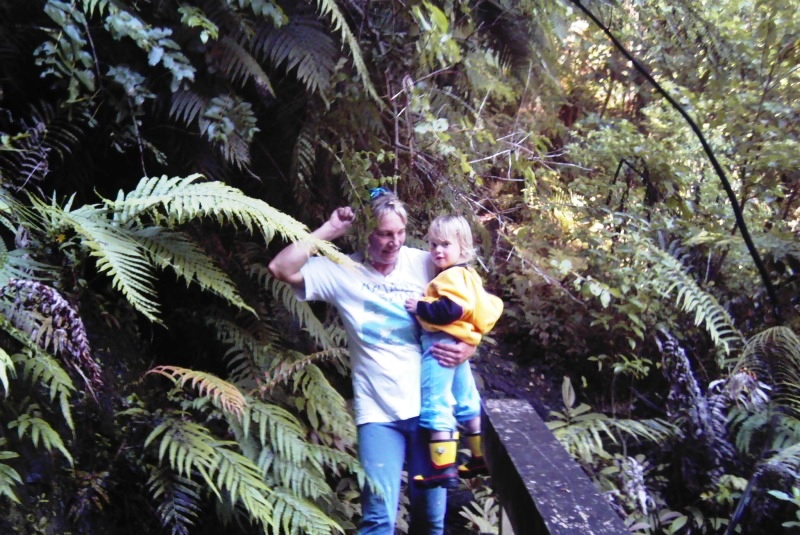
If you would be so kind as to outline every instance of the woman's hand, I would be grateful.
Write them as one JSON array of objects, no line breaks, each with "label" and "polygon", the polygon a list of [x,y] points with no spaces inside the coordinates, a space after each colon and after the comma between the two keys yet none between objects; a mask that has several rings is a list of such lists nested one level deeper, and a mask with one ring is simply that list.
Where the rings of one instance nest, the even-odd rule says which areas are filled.
[{"label": "woman's hand", "polygon": [[466,361],[473,356],[476,350],[476,346],[471,345],[464,342],[459,342],[456,344],[443,344],[439,343],[435,344],[431,347],[431,353],[439,362],[442,366],[449,367],[454,367]]},{"label": "woman's hand", "polygon": [[339,207],[333,211],[327,222],[330,227],[332,234],[331,238],[326,238],[330,240],[343,236],[350,228],[354,222],[356,216],[350,207]]},{"label": "woman's hand", "polygon": [[417,309],[417,305],[419,301],[419,300],[414,298],[410,298],[406,300],[404,305],[406,310],[410,313],[415,314],[416,314]]}]

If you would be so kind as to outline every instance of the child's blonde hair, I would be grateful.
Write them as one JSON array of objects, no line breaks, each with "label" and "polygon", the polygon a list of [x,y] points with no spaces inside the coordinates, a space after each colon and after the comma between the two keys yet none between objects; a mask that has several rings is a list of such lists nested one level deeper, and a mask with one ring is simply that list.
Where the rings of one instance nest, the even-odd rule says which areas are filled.
[{"label": "child's blonde hair", "polygon": [[465,217],[453,215],[446,215],[435,218],[431,223],[428,232],[428,239],[439,240],[447,240],[458,244],[462,251],[462,260],[466,262],[473,260],[475,256],[475,253],[471,228]]}]

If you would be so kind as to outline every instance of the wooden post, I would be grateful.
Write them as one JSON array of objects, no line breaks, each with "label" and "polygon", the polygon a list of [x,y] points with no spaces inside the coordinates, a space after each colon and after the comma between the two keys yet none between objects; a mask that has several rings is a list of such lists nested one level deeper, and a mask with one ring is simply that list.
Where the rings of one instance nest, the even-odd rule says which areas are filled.
[{"label": "wooden post", "polygon": [[[499,499],[503,517],[507,516],[508,522],[516,535],[614,535],[629,534],[622,520],[614,511],[581,468],[557,440],[528,402],[520,400],[485,400],[482,422],[484,452],[492,480],[492,486]],[[501,535],[513,535],[504,530]]]}]

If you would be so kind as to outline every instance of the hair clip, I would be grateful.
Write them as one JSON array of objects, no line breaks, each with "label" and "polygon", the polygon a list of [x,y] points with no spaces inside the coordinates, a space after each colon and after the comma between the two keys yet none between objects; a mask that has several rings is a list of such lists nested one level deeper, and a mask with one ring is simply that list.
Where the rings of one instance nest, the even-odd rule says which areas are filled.
[{"label": "hair clip", "polygon": [[370,198],[373,200],[380,197],[380,196],[391,193],[390,191],[382,187],[377,187],[369,190]]}]

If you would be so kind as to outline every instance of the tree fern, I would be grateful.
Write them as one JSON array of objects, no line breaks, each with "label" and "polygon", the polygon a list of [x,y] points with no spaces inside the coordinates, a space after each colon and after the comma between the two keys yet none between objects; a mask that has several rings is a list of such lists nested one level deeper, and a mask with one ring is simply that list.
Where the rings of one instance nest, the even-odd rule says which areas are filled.
[{"label": "tree fern", "polygon": [[6,246],[3,240],[0,240],[0,288],[8,286],[12,280],[41,279],[47,279],[52,278],[54,271],[53,267],[39,262],[32,258],[32,251],[28,248],[20,248],[9,251]]},{"label": "tree fern", "polygon": [[8,187],[14,184],[19,188],[36,185],[42,182],[48,173],[49,169],[48,160],[48,149],[44,142],[44,125],[39,124],[34,127],[28,128],[22,133],[13,137],[10,136],[4,140],[4,144],[0,149],[0,176],[5,177],[3,187]]},{"label": "tree fern", "polygon": [[168,461],[170,467],[183,477],[199,475],[219,500],[223,500],[223,491],[231,504],[239,503],[251,517],[266,527],[272,522],[272,507],[267,498],[271,491],[264,482],[257,466],[245,457],[229,449],[234,443],[230,441],[221,441],[214,437],[208,429],[199,424],[190,421],[168,417],[150,433],[145,442],[145,448],[159,438],[158,459],[163,462]]},{"label": "tree fern", "polygon": [[7,397],[9,393],[9,375],[14,376],[15,372],[13,360],[4,349],[0,346],[0,383],[3,387],[4,397]]},{"label": "tree fern", "polygon": [[743,342],[741,333],[735,326],[729,313],[722,307],[714,296],[700,287],[687,272],[681,261],[659,247],[649,240],[638,234],[636,241],[641,247],[636,249],[639,257],[653,265],[646,281],[664,295],[675,295],[676,302],[683,311],[694,314],[694,324],[704,326],[714,343],[727,355],[741,346]]},{"label": "tree fern", "polygon": [[[259,462],[265,470],[269,468],[274,456],[292,464],[294,470],[307,470],[309,465],[321,473],[322,467],[337,471],[342,467],[354,473],[363,481],[363,471],[359,466],[355,458],[350,454],[325,446],[308,442],[306,428],[298,418],[279,406],[253,399],[248,406],[248,413],[240,430],[243,437],[254,437],[263,451],[272,453],[259,453]],[[284,474],[279,479],[291,480],[293,476]],[[282,465],[284,469],[289,469],[291,465]]]},{"label": "tree fern", "polygon": [[357,40],[348,25],[345,17],[334,0],[317,0],[317,4],[322,15],[331,17],[334,31],[340,31],[345,42],[353,56],[353,61],[357,71],[368,93],[375,101],[379,106],[384,107],[383,101],[372,83]]},{"label": "tree fern", "polygon": [[186,126],[190,126],[201,116],[203,111],[207,106],[207,99],[200,95],[190,90],[183,90],[171,94],[171,103],[169,113],[170,118],[176,119]]},{"label": "tree fern", "polygon": [[304,534],[314,534],[325,535],[335,533],[343,533],[344,531],[340,525],[328,516],[321,512],[312,502],[300,498],[288,492],[277,490],[269,497],[273,509],[271,527],[273,533]]},{"label": "tree fern", "polygon": [[300,14],[293,15],[288,23],[278,28],[265,28],[253,38],[253,47],[276,67],[285,66],[286,71],[295,71],[298,79],[304,84],[311,93],[316,93],[327,100],[326,95],[331,83],[331,77],[336,64],[337,50],[332,39],[325,31],[317,17]]},{"label": "tree fern", "polygon": [[62,416],[70,429],[75,429],[72,416],[71,401],[72,394],[76,390],[70,377],[53,357],[33,346],[26,349],[19,353],[12,356],[15,366],[21,367],[21,376],[33,385],[41,385],[49,395],[49,400],[57,402]]},{"label": "tree fern", "polygon": [[93,395],[103,382],[100,368],[93,358],[86,331],[80,316],[73,306],[64,299],[55,289],[35,281],[11,279],[5,287],[0,287],[0,310],[17,330],[26,334],[35,344],[44,349],[52,349],[54,353],[60,355],[65,362],[83,378],[88,389]]},{"label": "tree fern", "polygon": [[[0,497],[4,496],[13,502],[20,503],[19,499],[14,491],[14,487],[23,483],[22,479],[19,473],[12,467],[4,462],[19,457],[18,454],[12,451],[4,450],[0,450]],[[6,438],[0,438],[0,448],[4,447],[8,444]]]},{"label": "tree fern", "polygon": [[181,387],[185,386],[187,383],[196,388],[201,396],[208,397],[219,408],[227,414],[242,418],[247,403],[243,395],[236,386],[209,373],[205,372],[172,366],[158,366],[148,371],[147,374],[159,374],[169,378],[177,385]]},{"label": "tree fern", "polygon": [[120,192],[116,201],[107,201],[107,205],[116,212],[114,220],[126,225],[131,219],[149,216],[166,226],[184,223],[193,219],[212,218],[221,223],[242,224],[249,233],[257,229],[268,243],[277,231],[291,241],[307,240],[325,254],[341,259],[335,247],[326,242],[315,239],[308,232],[306,226],[261,200],[245,196],[240,190],[218,182],[202,182],[199,174],[183,178],[179,177],[169,178],[165,176],[143,179],[135,189],[127,194]]},{"label": "tree fern", "polygon": [[674,435],[675,429],[667,422],[661,419],[639,420],[612,418],[600,413],[592,412],[588,405],[584,404],[575,405],[575,394],[570,380],[565,377],[562,383],[562,400],[564,404],[564,411],[550,411],[551,418],[546,424],[566,450],[586,466],[593,466],[595,457],[603,457],[613,444],[620,448],[627,441],[626,437],[636,442],[647,441],[658,443]]},{"label": "tree fern", "polygon": [[[116,201],[105,201],[104,205],[86,205],[72,210],[70,202],[63,208],[31,198],[34,209],[44,218],[50,219],[54,225],[69,228],[78,234],[82,244],[96,258],[99,271],[110,276],[114,285],[137,310],[153,321],[158,321],[159,308],[155,297],[153,267],[172,267],[179,276],[219,295],[240,308],[249,309],[228,277],[199,249],[182,236],[166,229],[198,219],[212,218],[221,223],[243,224],[249,232],[257,229],[268,242],[277,231],[294,240],[307,239],[334,258],[342,258],[331,244],[312,238],[303,225],[260,200],[247,197],[238,190],[217,182],[198,182],[199,174],[184,178],[162,178],[143,179],[137,188],[128,194],[120,193]],[[147,225],[154,223],[160,230]]]},{"label": "tree fern", "polygon": [[256,125],[256,119],[251,104],[235,94],[229,95],[219,95],[212,98],[199,120],[200,131],[205,136],[219,149],[225,159],[240,168],[246,168],[250,162],[250,144],[255,134],[259,130]]},{"label": "tree fern", "polygon": [[355,444],[356,430],[344,399],[338,391],[334,389],[317,366],[309,362],[292,374],[292,381],[295,390],[301,393],[302,407],[312,427],[316,430],[328,433],[336,433],[341,441],[346,445],[351,446]]},{"label": "tree fern", "polygon": [[252,80],[262,95],[275,96],[269,77],[255,58],[248,52],[246,48],[229,36],[222,36],[215,44],[211,53],[216,59],[220,69],[225,73],[230,80],[243,86],[248,80]]},{"label": "tree fern", "polygon": [[35,447],[43,446],[49,453],[56,449],[66,458],[71,466],[74,462],[72,456],[65,446],[61,437],[55,429],[44,419],[36,415],[39,411],[39,407],[35,404],[26,407],[25,411],[18,417],[7,424],[9,430],[16,429],[18,437],[21,438],[28,436]]},{"label": "tree fern", "polygon": [[152,498],[158,505],[156,511],[163,527],[170,529],[171,535],[189,535],[190,529],[195,523],[200,512],[201,492],[200,485],[189,478],[178,476],[168,470],[158,467],[153,467],[147,483],[148,490]]},{"label": "tree fern", "polygon": [[733,373],[745,372],[751,374],[772,387],[771,399],[783,409],[787,411],[796,418],[800,418],[800,395],[797,391],[800,387],[800,339],[790,328],[780,326],[767,329],[755,335],[749,339],[737,361]]},{"label": "tree fern", "polygon": [[331,350],[342,346],[342,340],[341,333],[334,328],[325,326],[314,313],[308,303],[297,299],[291,286],[283,282],[271,278],[271,274],[263,273],[270,278],[270,288],[274,297],[286,307],[295,318],[299,321],[301,325],[318,344],[325,350]]},{"label": "tree fern", "polygon": [[[129,230],[113,224],[107,217],[108,213],[104,207],[87,205],[73,210],[62,210],[57,214],[64,225],[72,228],[82,239],[82,245],[88,248],[96,259],[98,271],[111,277],[114,289],[119,290],[132,305],[149,319],[157,322],[159,307],[155,300],[155,292],[153,285],[155,278],[147,255],[142,246]],[[60,210],[56,207],[50,208],[42,203],[34,201],[40,210]]]},{"label": "tree fern", "polygon": [[[168,230],[161,227],[148,227],[133,230],[132,235],[141,244],[144,251],[150,259],[151,263],[162,268],[170,268],[188,285],[195,282],[201,289],[210,291],[215,294],[232,302],[240,303],[239,291],[227,274],[211,261],[203,250],[185,234]],[[240,302],[241,308],[251,311],[250,307]]]}]

